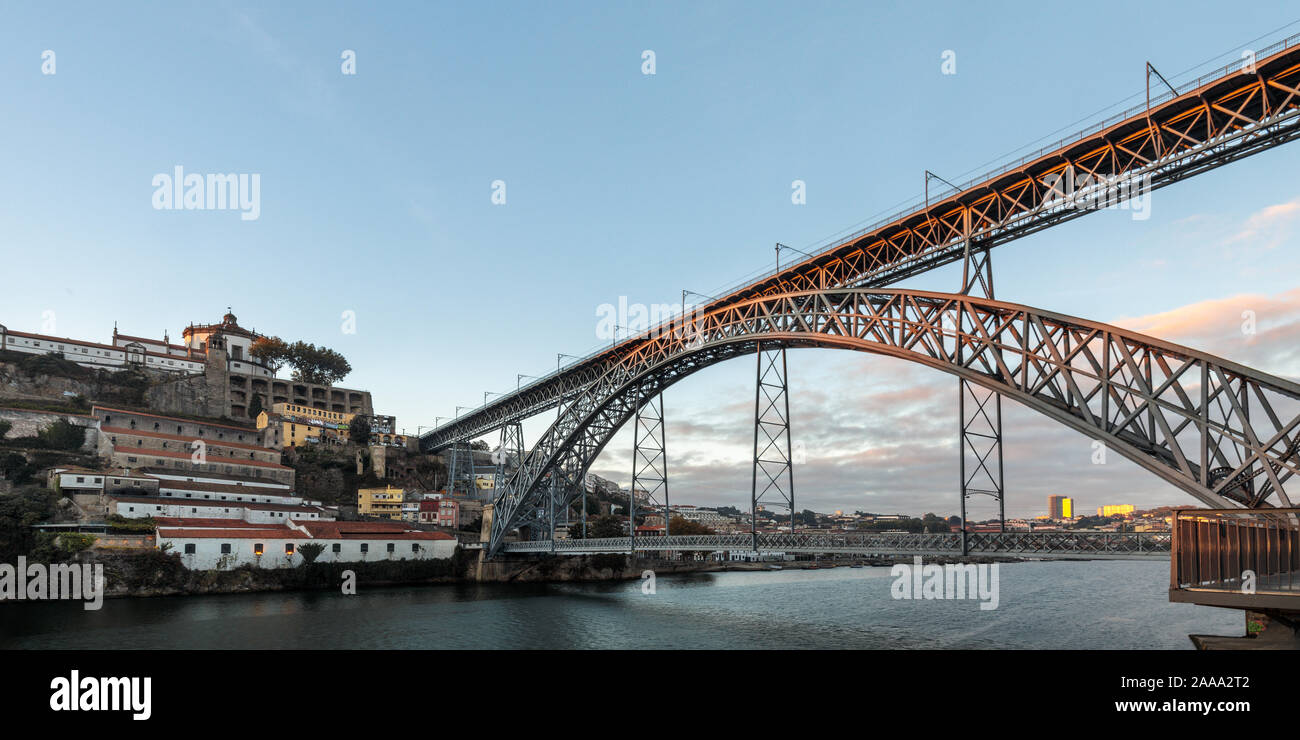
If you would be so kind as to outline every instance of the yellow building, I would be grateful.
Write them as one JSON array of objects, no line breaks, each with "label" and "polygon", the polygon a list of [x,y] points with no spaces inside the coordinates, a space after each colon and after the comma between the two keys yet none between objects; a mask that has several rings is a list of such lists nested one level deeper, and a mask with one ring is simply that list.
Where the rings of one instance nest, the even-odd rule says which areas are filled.
[{"label": "yellow building", "polygon": [[323,441],[338,443],[346,441],[348,425],[357,414],[328,411],[295,404],[277,403],[272,406],[270,411],[264,411],[259,414],[256,421],[258,430],[265,430],[269,427],[273,427],[270,434],[263,433],[264,444],[284,447],[294,447],[306,444],[317,444]]},{"label": "yellow building", "polygon": [[307,420],[316,420],[330,424],[338,425],[345,429],[356,415],[352,413],[333,412],[300,405],[285,403],[274,403],[271,408],[271,413],[276,416],[295,417]]},{"label": "yellow building", "polygon": [[1099,516],[1105,516],[1107,517],[1119,515],[1132,515],[1135,511],[1135,505],[1104,505],[1098,508],[1097,512]]},{"label": "yellow building", "polygon": [[1053,495],[1048,497],[1048,517],[1055,520],[1070,519],[1074,517],[1073,510],[1074,502],[1072,498],[1062,495]]},{"label": "yellow building", "polygon": [[398,520],[402,519],[402,506],[404,498],[404,489],[387,486],[383,488],[358,489],[358,514],[363,515],[375,516]]}]

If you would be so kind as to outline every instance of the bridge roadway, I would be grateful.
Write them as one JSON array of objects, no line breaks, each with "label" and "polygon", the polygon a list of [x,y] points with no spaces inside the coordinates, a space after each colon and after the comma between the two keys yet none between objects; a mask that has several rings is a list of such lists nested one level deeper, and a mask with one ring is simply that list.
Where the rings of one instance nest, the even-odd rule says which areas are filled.
[{"label": "bridge roadway", "polygon": [[[966,251],[978,253],[1097,210],[1117,197],[1118,185],[1140,183],[1145,194],[1300,137],[1300,34],[1258,51],[1254,67],[1244,68],[1239,60],[1191,81],[1177,80],[1177,91],[1151,95],[1150,101],[971,180],[951,192],[936,194],[853,234],[834,241],[813,255],[720,292],[698,311],[706,314],[759,297],[792,292],[847,287],[882,287],[965,258]],[[552,372],[420,436],[421,451],[434,453],[566,403],[624,358],[663,333],[690,333],[693,316],[676,317]],[[1106,184],[1074,188],[1075,177]]]},{"label": "bridge roadway", "polygon": [[[635,551],[731,551],[873,555],[962,556],[961,534],[867,533],[759,533],[756,540],[751,533],[715,535],[680,535],[636,538]],[[967,533],[967,550],[973,556],[1032,557],[1050,559],[1168,559],[1171,547],[1171,532],[1116,533],[1112,532],[1061,531],[1045,532]],[[633,537],[592,539],[567,539],[507,542],[500,548],[507,553],[548,553],[571,555],[633,552]]]}]

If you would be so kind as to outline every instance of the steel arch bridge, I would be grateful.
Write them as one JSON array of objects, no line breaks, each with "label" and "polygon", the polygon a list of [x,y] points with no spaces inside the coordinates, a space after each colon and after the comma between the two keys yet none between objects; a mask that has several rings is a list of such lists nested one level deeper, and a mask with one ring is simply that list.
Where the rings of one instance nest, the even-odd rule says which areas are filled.
[{"label": "steel arch bridge", "polygon": [[1208,354],[1117,327],[1014,304],[962,295],[903,290],[851,289],[799,292],[755,298],[712,311],[694,321],[676,323],[621,355],[608,371],[577,394],[527,454],[496,497],[488,556],[500,552],[508,532],[543,520],[550,505],[551,474],[559,475],[569,493],[553,506],[568,507],[575,485],[617,430],[652,397],[688,375],[719,362],[771,348],[825,347],[861,351],[913,361],[963,378],[1016,401],[1090,437],[1213,507],[1291,506],[1286,484],[1300,469],[1295,454],[1300,442],[1300,385]]},{"label": "steel arch bridge", "polygon": [[[1076,191],[1060,186],[1072,174],[1111,184],[1140,182],[1150,192],[1300,138],[1300,34],[1259,50],[1254,66],[1245,67],[1236,62],[1185,83],[1179,82],[1179,90],[1151,96],[1149,101],[964,183],[953,192],[926,199],[772,273],[717,294],[705,310],[712,310],[760,296],[774,296],[798,291],[856,287],[882,287],[1018,239],[1097,210],[1099,202],[1116,196],[1110,186]],[[421,450],[431,453],[567,403],[645,341],[640,334],[533,381],[421,436]]]}]

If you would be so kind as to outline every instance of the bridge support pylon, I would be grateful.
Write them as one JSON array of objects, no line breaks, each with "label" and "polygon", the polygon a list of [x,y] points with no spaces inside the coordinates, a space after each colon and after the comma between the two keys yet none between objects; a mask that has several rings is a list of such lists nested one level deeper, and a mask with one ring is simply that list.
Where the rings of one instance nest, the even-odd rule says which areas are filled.
[{"label": "bridge support pylon", "polygon": [[[962,555],[968,554],[968,500],[974,496],[987,496],[997,501],[1000,531],[1005,532],[1005,512],[1002,441],[1001,394],[961,378],[959,382],[959,457],[961,539]],[[972,250],[970,213],[968,209],[964,217],[965,238],[961,294],[994,299],[994,286],[990,250]],[[975,360],[960,340],[955,351],[959,363]],[[958,335],[963,334],[963,324],[970,320],[959,311],[956,318]]]},{"label": "bridge support pylon", "polygon": [[523,459],[524,455],[522,424],[518,421],[508,423],[502,426],[500,434],[500,445],[493,455],[494,469],[493,485],[493,501],[507,482],[508,468],[517,467]]},{"label": "bridge support pylon", "polygon": [[753,550],[758,551],[757,510],[768,501],[788,508],[790,515],[790,532],[795,532],[795,514],[793,472],[790,436],[790,420],[786,352],[785,348],[765,349],[760,339],[757,348],[757,369],[753,461],[751,495],[751,532]]},{"label": "bridge support pylon", "polygon": [[646,503],[649,510],[662,506],[665,528],[665,536],[669,535],[670,519],[667,459],[666,450],[666,433],[662,392],[652,397],[636,411],[634,425],[633,475],[629,498],[629,527],[632,538],[634,556],[636,539],[636,495],[639,490],[646,492]]}]

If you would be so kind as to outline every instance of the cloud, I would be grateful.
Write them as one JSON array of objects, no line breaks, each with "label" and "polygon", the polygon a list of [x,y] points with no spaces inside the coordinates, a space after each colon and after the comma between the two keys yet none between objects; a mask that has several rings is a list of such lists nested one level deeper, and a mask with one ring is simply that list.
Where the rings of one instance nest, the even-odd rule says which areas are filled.
[{"label": "cloud", "polygon": [[1289,201],[1268,206],[1250,216],[1241,229],[1227,238],[1224,244],[1233,244],[1241,242],[1251,242],[1266,249],[1274,249],[1292,235],[1292,227],[1300,213],[1300,197]]}]

